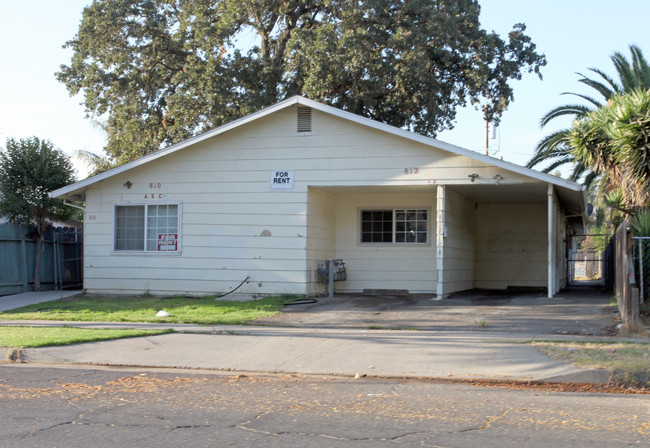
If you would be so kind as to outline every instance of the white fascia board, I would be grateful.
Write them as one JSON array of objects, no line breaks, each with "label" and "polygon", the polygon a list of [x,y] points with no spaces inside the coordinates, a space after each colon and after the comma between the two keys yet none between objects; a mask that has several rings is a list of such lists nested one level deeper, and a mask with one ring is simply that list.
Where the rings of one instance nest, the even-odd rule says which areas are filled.
[{"label": "white fascia board", "polygon": [[93,184],[170,154],[197,143],[226,132],[293,105],[298,104],[362,125],[455,154],[463,156],[545,182],[575,191],[581,191],[585,188],[579,184],[548,174],[543,173],[508,162],[483,155],[473,151],[438,140],[382,123],[299,96],[294,96],[242,118],[238,119],[214,129],[171,146],[157,151],[100,174],[51,192],[50,197],[56,198],[79,192]]}]

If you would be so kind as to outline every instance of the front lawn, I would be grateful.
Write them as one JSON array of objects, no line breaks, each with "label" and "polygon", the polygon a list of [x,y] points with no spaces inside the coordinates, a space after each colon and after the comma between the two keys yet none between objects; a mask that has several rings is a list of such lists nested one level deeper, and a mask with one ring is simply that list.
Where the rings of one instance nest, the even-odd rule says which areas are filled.
[{"label": "front lawn", "polygon": [[[245,325],[258,318],[269,317],[279,313],[283,305],[294,301],[299,297],[286,295],[241,302],[237,301],[217,300],[212,296],[196,298],[176,297],[164,298],[148,296],[132,297],[78,297],[31,305],[0,313],[0,319],[17,320],[54,320],[77,321],[170,323],[185,323],[205,325]],[[159,317],[155,314],[160,310],[168,312],[170,317]]]},{"label": "front lawn", "polygon": [[172,330],[152,330],[130,329],[87,329],[71,327],[35,327],[13,326],[0,326],[0,347],[13,347],[30,348],[72,344],[133,337],[157,335],[172,332]]}]

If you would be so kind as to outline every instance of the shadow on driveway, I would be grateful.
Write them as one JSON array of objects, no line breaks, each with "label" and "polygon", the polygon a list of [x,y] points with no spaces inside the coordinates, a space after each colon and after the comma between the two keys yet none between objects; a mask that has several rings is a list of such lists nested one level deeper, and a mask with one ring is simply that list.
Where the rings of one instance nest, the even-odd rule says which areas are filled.
[{"label": "shadow on driveway", "polygon": [[383,296],[339,295],[332,298],[320,297],[312,304],[286,306],[281,315],[258,320],[252,324],[321,328],[391,329],[401,330],[476,331],[484,332],[499,331],[544,334],[605,335],[610,334],[617,310],[609,305],[610,294],[594,289],[568,289],[560,292],[552,299],[546,298],[545,294],[518,294],[472,291],[457,294],[448,299],[436,301],[429,295]]}]

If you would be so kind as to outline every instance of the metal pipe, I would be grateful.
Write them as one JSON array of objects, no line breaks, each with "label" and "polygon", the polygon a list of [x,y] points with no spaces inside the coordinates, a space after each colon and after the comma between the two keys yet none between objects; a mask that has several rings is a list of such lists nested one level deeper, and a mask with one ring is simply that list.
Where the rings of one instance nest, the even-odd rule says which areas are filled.
[{"label": "metal pipe", "polygon": [[639,239],[638,241],[639,245],[639,257],[640,279],[640,303],[643,303],[645,295],[644,294],[644,271],[643,267],[644,263],[643,249],[644,245],[642,244],[643,240]]},{"label": "metal pipe", "polygon": [[80,210],[85,211],[85,207],[83,207],[70,203],[69,202],[64,200],[64,202],[63,200],[64,205],[71,207],[76,208]]},{"label": "metal pipe", "polygon": [[329,297],[333,299],[334,293],[334,263],[333,259],[329,259],[328,261],[329,285]]},{"label": "metal pipe", "polygon": [[59,285],[59,276],[60,272],[59,265],[59,248],[57,242],[57,238],[58,234],[54,228],[52,235],[53,260],[54,276],[54,291],[59,289],[58,283]]}]

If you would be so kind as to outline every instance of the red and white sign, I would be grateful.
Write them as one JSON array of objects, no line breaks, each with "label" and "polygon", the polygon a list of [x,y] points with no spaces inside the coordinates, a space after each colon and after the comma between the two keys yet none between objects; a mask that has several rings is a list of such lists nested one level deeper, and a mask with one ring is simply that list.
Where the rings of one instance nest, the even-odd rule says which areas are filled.
[{"label": "red and white sign", "polygon": [[158,234],[157,247],[158,251],[178,251],[178,234],[173,234]]}]

